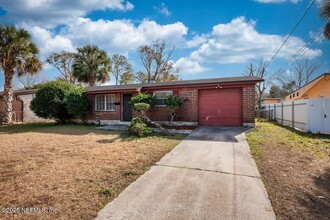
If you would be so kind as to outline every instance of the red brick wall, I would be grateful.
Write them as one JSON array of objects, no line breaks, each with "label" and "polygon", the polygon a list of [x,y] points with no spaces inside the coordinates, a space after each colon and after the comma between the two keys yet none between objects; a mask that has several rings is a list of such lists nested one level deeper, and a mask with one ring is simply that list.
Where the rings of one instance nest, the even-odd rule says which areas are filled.
[{"label": "red brick wall", "polygon": [[[186,89],[182,88],[184,89],[178,90],[179,89],[173,90],[173,95],[177,95],[185,100],[184,104],[178,109],[177,114],[175,118],[175,121],[196,122],[198,121],[198,90],[196,89]],[[155,106],[153,109],[148,111],[147,115],[151,120],[156,121],[168,121],[170,120],[170,116],[166,107],[159,107]],[[139,116],[138,115],[138,113],[134,112],[133,117]],[[152,95],[154,91],[148,91],[148,93]],[[171,91],[167,89],[166,89],[166,91]]]},{"label": "red brick wall", "polygon": [[243,117],[242,122],[245,123],[254,123],[255,121],[255,86],[253,85],[248,85],[243,87],[243,92],[242,96],[243,100],[242,102],[243,112]]},{"label": "red brick wall", "polygon": [[194,122],[198,122],[198,90],[196,89],[183,89],[179,91],[179,96],[186,100],[178,113],[179,113],[178,116],[184,119],[181,121]]},{"label": "red brick wall", "polygon": [[115,100],[116,104],[115,107],[115,111],[95,111],[95,95],[88,95],[88,99],[92,110],[87,116],[87,119],[90,120],[120,120],[121,114],[121,95],[122,94],[119,93],[115,94]]},{"label": "red brick wall", "polygon": [[[183,106],[178,109],[177,114],[175,121],[198,122],[198,89],[191,88],[173,89],[173,94],[183,98],[185,101]],[[243,99],[242,104],[243,114],[242,123],[254,123],[255,99],[255,87],[252,83],[252,85],[245,85],[242,90],[243,92],[242,97]],[[93,111],[88,115],[88,119],[93,120],[121,120],[121,94],[117,93],[116,96],[116,101],[117,103],[115,112],[95,112],[95,106],[94,95],[89,95],[90,104],[91,104]],[[147,114],[150,119],[156,121],[166,121],[171,120],[166,107],[155,107],[151,110],[149,110]],[[133,112],[133,117],[139,116],[137,112]],[[148,90],[147,93],[153,94],[153,90]],[[132,94],[137,96],[137,93]],[[167,88],[166,91],[170,91]]]}]

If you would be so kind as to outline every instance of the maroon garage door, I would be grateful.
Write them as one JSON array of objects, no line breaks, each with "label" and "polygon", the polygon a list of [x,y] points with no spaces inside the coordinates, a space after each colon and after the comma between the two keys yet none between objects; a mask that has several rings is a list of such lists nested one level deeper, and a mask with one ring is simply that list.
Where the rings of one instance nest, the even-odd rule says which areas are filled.
[{"label": "maroon garage door", "polygon": [[199,124],[202,125],[228,125],[226,126],[233,125],[241,125],[242,111],[242,93],[240,88],[232,88],[228,89],[206,90],[199,90]]}]

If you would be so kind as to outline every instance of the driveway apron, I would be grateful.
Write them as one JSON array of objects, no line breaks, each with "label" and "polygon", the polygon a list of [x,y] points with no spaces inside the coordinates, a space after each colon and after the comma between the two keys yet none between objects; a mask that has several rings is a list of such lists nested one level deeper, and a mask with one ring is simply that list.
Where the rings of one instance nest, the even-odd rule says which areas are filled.
[{"label": "driveway apron", "polygon": [[245,138],[245,128],[239,127],[209,127],[203,126],[198,128],[137,180],[129,186],[115,199],[100,211],[95,219],[212,219],[276,219],[259,173],[254,161],[250,154],[249,147]]}]

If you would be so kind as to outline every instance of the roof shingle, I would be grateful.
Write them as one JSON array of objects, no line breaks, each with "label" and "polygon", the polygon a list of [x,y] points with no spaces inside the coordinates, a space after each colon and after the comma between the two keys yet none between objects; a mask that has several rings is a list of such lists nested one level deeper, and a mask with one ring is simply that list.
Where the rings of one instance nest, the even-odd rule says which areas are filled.
[{"label": "roof shingle", "polygon": [[207,84],[222,83],[220,84],[229,83],[236,83],[255,82],[255,83],[263,81],[261,78],[252,76],[242,76],[241,77],[237,77],[215,78],[207,79],[189,80],[185,80],[170,82],[148,83],[133,84],[119,85],[99,86],[91,87],[87,87],[86,90],[87,92],[108,91],[130,90],[135,90],[138,88],[153,88],[167,86],[175,86],[192,85]]}]

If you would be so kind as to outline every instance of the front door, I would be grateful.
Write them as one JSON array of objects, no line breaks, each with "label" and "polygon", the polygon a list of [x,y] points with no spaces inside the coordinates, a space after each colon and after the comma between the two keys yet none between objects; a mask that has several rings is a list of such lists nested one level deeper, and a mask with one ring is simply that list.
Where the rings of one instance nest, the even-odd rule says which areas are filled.
[{"label": "front door", "polygon": [[130,103],[129,103],[132,97],[132,94],[123,94],[123,113],[122,120],[125,121],[131,121],[132,119],[132,109]]}]

